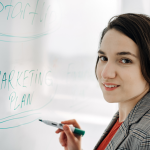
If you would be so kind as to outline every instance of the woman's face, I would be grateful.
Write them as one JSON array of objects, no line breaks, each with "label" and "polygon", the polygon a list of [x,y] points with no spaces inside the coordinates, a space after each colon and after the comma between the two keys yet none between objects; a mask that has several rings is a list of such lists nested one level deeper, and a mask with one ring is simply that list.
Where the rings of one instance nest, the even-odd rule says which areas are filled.
[{"label": "woman's face", "polygon": [[[134,43],[134,41],[122,33],[114,29],[111,29],[107,31],[107,32],[104,36],[101,45],[99,52],[98,50],[99,59],[96,72],[98,80],[99,83],[103,93],[103,95],[106,101],[111,103],[116,102],[124,102],[128,100],[132,100],[133,99],[139,95],[146,89],[147,85],[147,83],[143,76],[141,72],[140,65],[140,59],[138,46]],[[107,87],[106,89],[106,86],[110,85],[114,85],[114,84],[118,86],[113,88]]]}]

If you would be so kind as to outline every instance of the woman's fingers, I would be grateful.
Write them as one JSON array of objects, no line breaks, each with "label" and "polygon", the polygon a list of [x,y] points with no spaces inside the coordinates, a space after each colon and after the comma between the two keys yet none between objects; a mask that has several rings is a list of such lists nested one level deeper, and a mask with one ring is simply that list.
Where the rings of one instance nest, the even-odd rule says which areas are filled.
[{"label": "woman's fingers", "polygon": [[54,132],[57,133],[59,133],[63,131],[62,129],[58,129]]},{"label": "woman's fingers", "polygon": [[75,138],[74,134],[73,133],[69,127],[68,125],[64,125],[63,128],[67,138],[68,139],[73,142]]},{"label": "woman's fingers", "polygon": [[67,144],[67,139],[66,135],[64,131],[62,131],[59,138],[59,141],[62,146],[66,146]]},{"label": "woman's fingers", "polygon": [[60,123],[65,124],[72,125],[77,128],[81,129],[81,128],[75,119],[73,119],[71,120],[63,121]]}]

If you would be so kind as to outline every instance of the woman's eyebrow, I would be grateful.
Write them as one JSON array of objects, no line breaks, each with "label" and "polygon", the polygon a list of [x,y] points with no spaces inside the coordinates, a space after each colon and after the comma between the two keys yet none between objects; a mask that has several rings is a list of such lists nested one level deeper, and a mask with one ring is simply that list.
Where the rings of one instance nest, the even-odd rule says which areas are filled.
[{"label": "woman's eyebrow", "polygon": [[[137,58],[137,56],[129,52],[125,51],[121,52],[116,53],[116,55],[129,55],[133,56]],[[99,50],[98,53],[106,55],[105,54],[105,52],[101,50]]]}]

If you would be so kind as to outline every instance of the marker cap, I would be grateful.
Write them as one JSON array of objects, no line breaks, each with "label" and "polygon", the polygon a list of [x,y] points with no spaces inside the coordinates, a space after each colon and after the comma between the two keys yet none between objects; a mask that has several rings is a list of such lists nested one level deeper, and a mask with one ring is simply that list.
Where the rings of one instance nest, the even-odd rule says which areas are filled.
[{"label": "marker cap", "polygon": [[85,133],[86,132],[77,128],[75,128],[74,133],[78,134],[83,136]]}]

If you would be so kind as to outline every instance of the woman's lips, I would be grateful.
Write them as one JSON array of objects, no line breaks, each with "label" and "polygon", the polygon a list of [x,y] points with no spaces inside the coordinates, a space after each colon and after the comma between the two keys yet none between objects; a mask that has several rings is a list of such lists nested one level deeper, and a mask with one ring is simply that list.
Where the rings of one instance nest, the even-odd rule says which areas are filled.
[{"label": "woman's lips", "polygon": [[114,90],[120,86],[118,84],[117,87],[110,87],[112,88],[107,87],[103,84],[104,87],[106,91],[110,91]]}]

